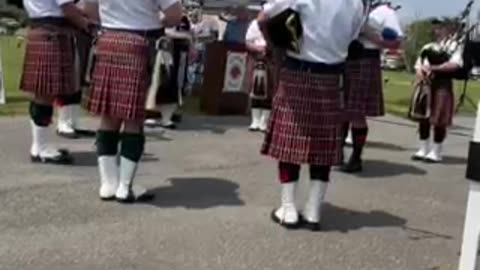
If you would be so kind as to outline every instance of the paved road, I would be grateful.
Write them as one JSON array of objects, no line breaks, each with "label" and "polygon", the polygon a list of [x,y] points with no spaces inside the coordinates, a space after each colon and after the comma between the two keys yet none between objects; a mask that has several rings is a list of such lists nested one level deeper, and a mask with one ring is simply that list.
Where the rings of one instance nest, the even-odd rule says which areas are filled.
[{"label": "paved road", "polygon": [[[471,132],[472,119],[459,117],[446,146],[446,161],[444,165],[426,165],[408,160],[415,144],[416,130],[410,122],[391,117],[371,121],[372,133],[366,155],[365,172],[357,177],[334,173],[334,182],[327,197],[329,203],[325,210],[325,231],[317,233],[302,231],[289,232],[272,224],[267,216],[279,201],[274,162],[258,154],[262,136],[246,132],[247,120],[242,118],[187,117],[182,129],[174,132],[149,132],[147,151],[137,181],[152,189],[157,196],[154,202],[129,206],[100,202],[97,198],[97,175],[93,141],[85,139],[74,141],[70,148],[74,150],[78,164],[72,167],[34,166],[28,162],[29,134],[27,119],[21,118],[0,119],[0,269],[17,270],[113,269],[224,270],[313,270],[397,270],[455,269],[460,247],[467,187],[464,177],[467,147]],[[84,124],[93,127],[95,122],[88,118]],[[66,145],[70,142],[58,139]]]}]

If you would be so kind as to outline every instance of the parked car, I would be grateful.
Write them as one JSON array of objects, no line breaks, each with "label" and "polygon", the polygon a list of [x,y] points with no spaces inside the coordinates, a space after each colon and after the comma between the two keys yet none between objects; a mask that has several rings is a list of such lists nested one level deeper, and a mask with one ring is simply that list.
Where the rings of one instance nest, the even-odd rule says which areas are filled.
[{"label": "parked car", "polygon": [[405,68],[405,65],[403,55],[403,51],[401,50],[384,50],[383,54],[382,55],[382,68],[390,70],[399,70]]}]

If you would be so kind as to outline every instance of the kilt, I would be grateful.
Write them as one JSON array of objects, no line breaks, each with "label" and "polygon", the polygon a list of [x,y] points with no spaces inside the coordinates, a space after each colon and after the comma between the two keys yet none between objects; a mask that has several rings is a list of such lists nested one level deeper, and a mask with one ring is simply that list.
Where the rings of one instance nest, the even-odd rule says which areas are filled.
[{"label": "kilt", "polygon": [[447,127],[452,125],[454,112],[454,102],[453,81],[448,78],[434,78],[431,83],[432,94],[431,111],[430,121],[431,125],[436,126],[443,127]]},{"label": "kilt", "polygon": [[47,27],[39,26],[29,29],[27,35],[26,51],[21,82],[21,89],[36,96],[51,97],[73,94],[79,90],[75,87],[74,62],[74,46],[72,30],[67,27],[48,25]]},{"label": "kilt", "polygon": [[[247,72],[248,76],[247,81],[248,89],[251,100],[251,108],[267,109],[271,109],[273,93],[277,86],[278,70],[274,60],[266,57],[250,56],[247,65]],[[257,78],[257,84],[255,83],[256,76],[255,72],[256,68],[266,71],[266,87],[260,86]]]},{"label": "kilt", "polygon": [[149,44],[148,39],[138,34],[124,31],[119,31],[107,30],[99,36],[96,44],[95,63],[93,68],[91,84],[85,94],[85,108],[93,114],[126,120],[143,120],[145,117],[145,106],[146,94],[149,84],[150,79],[149,70]]},{"label": "kilt", "polygon": [[279,84],[273,99],[271,116],[269,125],[261,151],[262,154],[270,156],[280,161],[298,164],[308,164],[330,166],[341,164],[341,122],[343,115],[340,87],[341,81],[341,74],[336,74],[305,72],[285,67],[281,70]]},{"label": "kilt", "polygon": [[382,116],[385,114],[382,79],[381,62],[380,53],[372,50],[366,50],[360,58],[347,60],[345,75],[345,104],[346,116],[351,119],[352,117],[359,116],[371,116],[369,117]]}]

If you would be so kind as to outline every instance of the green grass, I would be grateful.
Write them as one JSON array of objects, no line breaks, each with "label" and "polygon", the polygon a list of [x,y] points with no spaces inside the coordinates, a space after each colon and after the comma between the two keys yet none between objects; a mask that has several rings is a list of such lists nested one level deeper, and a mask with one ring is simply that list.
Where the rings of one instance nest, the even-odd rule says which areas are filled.
[{"label": "green grass", "polygon": [[[4,76],[6,89],[7,101],[7,105],[0,105],[0,116],[11,115],[25,114],[27,110],[28,99],[23,93],[19,91],[19,85],[22,67],[24,52],[24,45],[18,46],[19,42],[16,38],[0,36],[0,46],[2,53]],[[385,85],[385,100],[387,112],[393,114],[405,117],[408,110],[412,88],[413,75],[403,72],[395,72],[385,71],[384,76],[388,81]],[[480,98],[480,82],[476,81],[470,81],[468,88],[468,97],[476,103]],[[184,111],[199,113],[199,106],[197,98],[187,98]],[[473,113],[476,109],[466,101],[460,110],[461,113]],[[456,82],[455,87],[457,101],[463,89],[463,82]]]},{"label": "green grass", "polygon": [[5,84],[7,104],[5,105],[0,105],[0,115],[13,115],[24,114],[27,112],[28,98],[19,90],[19,86],[22,68],[24,53],[24,44],[22,44],[15,38],[3,36],[0,36],[0,47],[2,55],[3,76]]},{"label": "green grass", "polygon": [[[393,114],[405,117],[407,114],[409,108],[410,100],[413,88],[412,83],[414,79],[414,75],[404,72],[393,72],[387,71],[383,73],[386,81],[384,89],[385,97],[385,103],[387,112]],[[467,99],[471,99],[476,105],[480,97],[480,81],[469,81],[467,91]],[[459,112],[463,114],[471,114],[475,112],[476,108],[467,101],[465,101]],[[457,102],[463,91],[464,82],[460,81],[455,82],[455,94]]]}]

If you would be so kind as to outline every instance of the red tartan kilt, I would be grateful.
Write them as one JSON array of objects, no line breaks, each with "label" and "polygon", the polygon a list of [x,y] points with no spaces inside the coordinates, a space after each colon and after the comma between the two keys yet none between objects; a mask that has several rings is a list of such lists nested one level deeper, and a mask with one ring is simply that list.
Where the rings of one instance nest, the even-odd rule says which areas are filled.
[{"label": "red tartan kilt", "polygon": [[340,132],[342,116],[340,86],[340,76],[332,74],[321,74],[307,73],[285,69],[280,72],[280,81],[273,100],[272,112],[269,126],[261,152],[280,161],[298,164],[309,164],[331,166],[340,164],[341,141]]},{"label": "red tartan kilt", "polygon": [[452,80],[446,80],[432,81],[432,97],[431,110],[430,123],[434,126],[447,127],[452,125],[454,112],[454,99],[453,84]]},{"label": "red tartan kilt", "polygon": [[42,28],[29,29],[27,36],[26,51],[21,82],[21,89],[36,96],[51,97],[73,94],[79,90],[75,88],[74,65],[74,48],[72,36],[69,29],[51,26],[48,29]]},{"label": "red tartan kilt", "polygon": [[369,116],[373,117],[378,116],[383,116],[385,113],[383,91],[382,75],[380,57],[373,57],[365,57],[355,60],[350,60],[347,62],[345,76],[345,106],[347,117],[364,116]]},{"label": "red tartan kilt", "polygon": [[148,43],[146,39],[139,35],[132,33],[111,31],[107,31],[99,37],[96,47],[96,52],[95,65],[93,70],[91,86],[85,97],[85,106],[88,111],[94,114],[98,115],[127,120],[143,120],[145,117],[145,108],[146,96],[149,85],[150,77],[148,69]]}]

